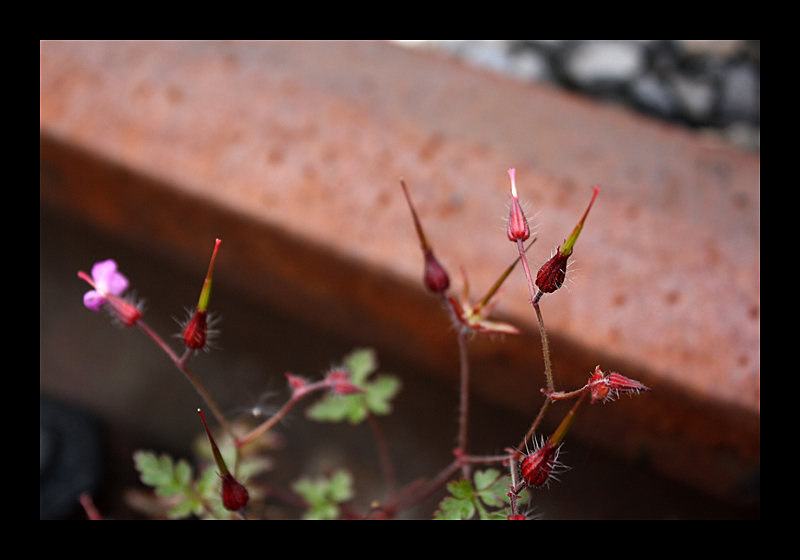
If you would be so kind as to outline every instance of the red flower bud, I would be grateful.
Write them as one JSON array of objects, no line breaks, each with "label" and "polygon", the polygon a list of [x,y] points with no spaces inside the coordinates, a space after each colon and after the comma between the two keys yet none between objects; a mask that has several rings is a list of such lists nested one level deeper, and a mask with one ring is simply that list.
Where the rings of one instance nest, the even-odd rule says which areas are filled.
[{"label": "red flower bud", "polygon": [[529,487],[539,487],[547,483],[551,477],[554,469],[558,465],[557,459],[561,445],[554,445],[549,438],[541,446],[532,453],[528,454],[520,463],[520,475]]},{"label": "red flower bud", "polygon": [[107,299],[108,306],[111,311],[113,317],[122,325],[126,327],[134,326],[142,316],[141,306],[132,300],[112,295],[109,295]]},{"label": "red flower bud", "polygon": [[246,507],[249,500],[249,494],[246,487],[240,483],[229,473],[221,476],[222,480],[222,501],[225,508],[230,511],[239,511]]},{"label": "red flower bud", "polygon": [[303,390],[307,386],[307,381],[302,377],[286,372],[285,375],[293,393]]},{"label": "red flower bud", "polygon": [[345,369],[334,369],[327,374],[325,379],[328,386],[335,394],[346,395],[357,393],[364,393],[365,390],[353,384],[350,379],[350,372]]},{"label": "red flower bud", "polygon": [[560,288],[564,281],[566,273],[568,259],[571,255],[576,241],[583,227],[589,212],[599,191],[599,187],[594,187],[593,191],[593,195],[586,209],[584,214],[569,236],[565,241],[564,245],[559,247],[556,252],[540,269],[537,274],[536,284],[542,293],[551,293]]},{"label": "red flower bud", "polygon": [[537,287],[544,293],[551,293],[560,288],[565,279],[568,259],[571,253],[565,255],[561,252],[559,247],[555,254],[541,267],[537,273],[536,280]]},{"label": "red flower bud", "polygon": [[221,240],[216,238],[215,244],[206,278],[203,285],[198,303],[193,314],[184,327],[181,335],[186,347],[192,350],[207,349],[207,345],[211,336],[216,334],[216,330],[210,329],[216,322],[213,317],[208,318],[208,307],[212,282],[212,276],[215,259]]},{"label": "red flower bud", "polygon": [[207,339],[207,312],[203,312],[196,310],[194,314],[183,329],[182,338],[186,347],[195,350],[201,349],[206,345]]},{"label": "red flower bud", "polygon": [[591,392],[591,403],[598,401],[607,402],[614,399],[620,393],[638,393],[644,391],[648,392],[653,390],[651,388],[635,380],[614,372],[604,375],[598,365],[590,377],[588,385]]},{"label": "red flower bud", "polygon": [[230,511],[239,511],[246,507],[249,500],[249,494],[245,486],[237,481],[233,475],[229,472],[221,453],[207,425],[202,411],[198,408],[199,413],[212,449],[212,453],[216,462],[222,482],[221,496],[224,507]]},{"label": "red flower bud", "polygon": [[411,212],[413,220],[424,258],[424,274],[423,279],[425,285],[432,293],[443,296],[450,284],[449,276],[444,268],[436,258],[430,245],[425,235],[415,209],[404,181],[401,179],[401,185]]},{"label": "red flower bud", "polygon": [[444,268],[435,257],[431,249],[424,250],[424,282],[429,291],[435,294],[444,294],[450,286],[449,276]]},{"label": "red flower bud", "polygon": [[511,179],[512,196],[507,225],[507,235],[509,240],[514,242],[527,240],[530,236],[530,231],[529,226],[518,199],[515,183],[515,168],[507,170]]}]

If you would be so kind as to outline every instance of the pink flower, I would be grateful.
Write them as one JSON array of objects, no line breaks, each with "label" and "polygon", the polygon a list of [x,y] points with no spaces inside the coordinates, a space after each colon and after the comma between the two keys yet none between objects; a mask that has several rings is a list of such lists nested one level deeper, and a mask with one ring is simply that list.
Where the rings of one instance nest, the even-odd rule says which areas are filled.
[{"label": "pink flower", "polygon": [[112,259],[95,263],[92,268],[91,279],[83,272],[79,272],[79,276],[91,284],[95,289],[85,292],[83,300],[85,306],[94,311],[99,311],[106,302],[109,296],[119,296],[127,290],[129,283],[126,277],[117,271],[117,263]]}]

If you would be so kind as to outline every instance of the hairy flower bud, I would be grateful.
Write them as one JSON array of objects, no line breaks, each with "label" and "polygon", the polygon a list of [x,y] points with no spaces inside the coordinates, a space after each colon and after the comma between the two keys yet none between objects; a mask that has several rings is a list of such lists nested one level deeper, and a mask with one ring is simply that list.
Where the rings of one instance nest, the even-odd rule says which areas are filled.
[{"label": "hairy flower bud", "polygon": [[216,322],[213,318],[209,320],[208,313],[208,307],[212,282],[212,278],[213,268],[216,256],[221,240],[216,238],[215,244],[206,278],[204,282],[198,302],[194,312],[183,328],[181,336],[186,347],[192,350],[207,349],[207,345],[212,334],[216,334],[216,331],[211,332],[209,323],[213,326]]},{"label": "hairy flower bud", "polygon": [[560,446],[553,444],[549,438],[537,449],[523,458],[520,464],[520,475],[529,487],[539,487],[547,483],[550,479],[557,462]]},{"label": "hairy flower bud", "polygon": [[555,254],[541,267],[537,273],[536,280],[537,287],[544,293],[551,293],[560,288],[565,279],[568,259],[571,254],[562,254],[560,246]]},{"label": "hairy flower bud", "polygon": [[566,240],[563,246],[559,246],[554,255],[539,269],[536,279],[536,284],[540,291],[546,293],[551,293],[560,288],[565,279],[568,259],[572,254],[575,243],[583,227],[589,212],[599,191],[599,187],[594,187],[593,191],[593,195],[581,219]]},{"label": "hairy flower bud", "polygon": [[507,225],[507,235],[509,240],[514,242],[527,240],[530,236],[530,229],[526,218],[520,205],[515,184],[515,168],[507,170],[511,179],[511,184],[512,194]]},{"label": "hairy flower bud", "polygon": [[245,486],[236,480],[234,476],[229,472],[221,453],[207,425],[202,410],[197,409],[203,423],[222,482],[221,496],[224,507],[230,511],[240,511],[245,508],[249,500],[249,494]]},{"label": "hairy flower bud", "polygon": [[207,316],[207,312],[203,312],[196,310],[194,314],[183,329],[182,334],[183,341],[187,348],[197,350],[206,346],[208,331]]},{"label": "hairy flower bud", "polygon": [[423,280],[427,289],[433,293],[440,296],[444,296],[450,285],[449,275],[435,256],[423,230],[404,180],[401,179],[400,183],[404,193],[411,212],[414,224],[424,257],[424,269]]},{"label": "hairy flower bud", "polygon": [[335,393],[341,395],[346,395],[358,393],[365,393],[364,389],[353,384],[351,380],[351,374],[347,369],[341,368],[337,368],[332,370],[326,375],[325,380],[329,388]]},{"label": "hairy flower bud", "polygon": [[424,283],[428,290],[435,294],[439,294],[443,295],[448,289],[450,285],[449,275],[434,255],[431,249],[424,250],[424,275],[423,277]]},{"label": "hairy flower bud", "polygon": [[227,510],[236,512],[246,507],[249,500],[249,494],[247,488],[236,480],[230,473],[221,476],[222,482],[222,499],[223,505]]},{"label": "hairy flower bud", "polygon": [[605,375],[598,365],[590,377],[588,385],[591,393],[591,402],[592,404],[598,401],[607,402],[615,399],[616,396],[621,393],[633,393],[637,394],[643,391],[648,392],[653,389],[635,380],[614,372]]},{"label": "hairy flower bud", "polygon": [[306,380],[302,377],[286,372],[285,375],[291,389],[293,393],[304,390],[308,384]]}]

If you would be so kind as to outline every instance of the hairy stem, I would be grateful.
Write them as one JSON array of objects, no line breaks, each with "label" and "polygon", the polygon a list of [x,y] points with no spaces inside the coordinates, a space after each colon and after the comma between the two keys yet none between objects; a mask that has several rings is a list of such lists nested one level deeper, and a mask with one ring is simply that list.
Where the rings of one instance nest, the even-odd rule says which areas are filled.
[{"label": "hairy stem", "polygon": [[542,343],[542,347],[545,369],[545,373],[547,384],[547,388],[550,393],[555,392],[552,368],[551,355],[548,336],[544,324],[538,301],[542,294],[540,290],[532,301],[532,304],[536,313],[539,326]]},{"label": "hairy stem", "polygon": [[529,289],[531,299],[530,302],[536,312],[541,335],[546,378],[548,391],[553,392],[554,388],[549,342],[538,303],[543,294],[541,290],[536,289],[530,270],[523,241],[519,239],[517,244]]},{"label": "hairy stem", "polygon": [[378,419],[374,414],[370,413],[368,416],[368,421],[374,436],[380,462],[382,467],[384,478],[386,495],[392,495],[396,490],[397,484],[393,466],[385,436]]},{"label": "hairy stem", "polygon": [[[460,331],[458,335],[460,364],[460,404],[459,421],[458,452],[460,456],[466,455],[467,449],[469,394],[469,369],[466,334]],[[467,464],[462,465],[462,475],[468,478],[469,472],[469,468]]]},{"label": "hairy stem", "polygon": [[293,407],[305,397],[318,390],[322,390],[328,387],[324,380],[308,384],[301,389],[295,390],[289,400],[276,413],[250,432],[241,438],[235,438],[236,446],[239,450],[265,433],[273,427],[284,418]]},{"label": "hairy stem", "polygon": [[412,483],[409,487],[399,492],[392,499],[387,500],[386,509],[395,512],[414,505],[428,498],[436,491],[447,483],[459,469],[466,465],[489,464],[502,463],[510,459],[508,454],[489,456],[459,456],[426,484],[422,485],[417,482]]},{"label": "hairy stem", "polygon": [[536,295],[536,288],[532,276],[530,272],[529,264],[526,255],[526,250],[522,239],[518,239],[517,244],[523,266],[526,279],[528,284],[531,301],[533,301]]},{"label": "hairy stem", "polygon": [[178,369],[190,383],[202,398],[224,429],[236,440],[236,437],[232,429],[214,400],[202,384],[186,365],[188,354],[180,357],[166,344],[162,338],[143,321],[140,319],[136,322],[140,329],[156,343],[170,358]]},{"label": "hairy stem", "polygon": [[551,403],[550,398],[546,398],[537,416],[530,427],[521,443],[518,448],[520,451],[526,448],[528,442],[532,437],[535,431],[538,427]]}]

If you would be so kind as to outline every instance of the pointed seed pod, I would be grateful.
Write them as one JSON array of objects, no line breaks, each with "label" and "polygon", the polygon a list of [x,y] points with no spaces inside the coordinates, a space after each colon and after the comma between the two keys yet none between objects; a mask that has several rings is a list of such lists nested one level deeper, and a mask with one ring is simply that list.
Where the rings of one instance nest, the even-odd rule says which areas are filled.
[{"label": "pointed seed pod", "polygon": [[567,262],[573,251],[574,246],[581,231],[590,210],[599,191],[599,187],[594,187],[592,198],[584,214],[569,236],[566,240],[563,246],[558,247],[556,253],[542,266],[537,273],[536,282],[537,287],[544,293],[551,293],[559,289],[564,282],[567,268]]},{"label": "pointed seed pod", "polygon": [[198,350],[204,348],[208,341],[209,332],[208,323],[208,308],[212,279],[213,268],[216,256],[221,240],[217,238],[215,244],[206,278],[203,285],[198,303],[194,313],[183,329],[181,336],[186,347],[193,350]]},{"label": "pointed seed pod", "polygon": [[449,287],[450,283],[449,276],[445,269],[434,255],[431,247],[425,235],[420,221],[418,217],[406,185],[402,178],[400,183],[409,206],[414,224],[424,257],[424,271],[423,280],[425,285],[428,290],[437,295],[443,296]]},{"label": "pointed seed pod", "polygon": [[239,511],[246,507],[249,500],[249,494],[246,487],[235,479],[235,478],[229,471],[218,447],[207,425],[202,411],[198,408],[199,413],[209,440],[214,458],[222,481],[222,488],[221,495],[223,504],[226,509],[230,511]]}]

